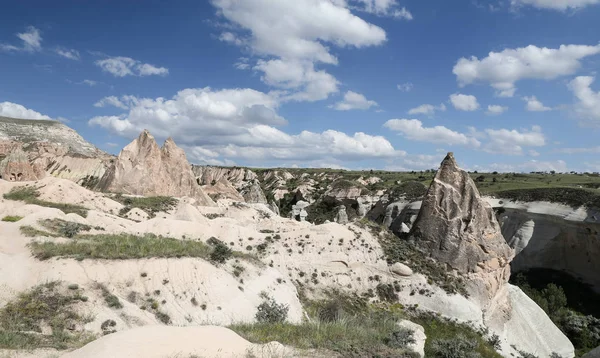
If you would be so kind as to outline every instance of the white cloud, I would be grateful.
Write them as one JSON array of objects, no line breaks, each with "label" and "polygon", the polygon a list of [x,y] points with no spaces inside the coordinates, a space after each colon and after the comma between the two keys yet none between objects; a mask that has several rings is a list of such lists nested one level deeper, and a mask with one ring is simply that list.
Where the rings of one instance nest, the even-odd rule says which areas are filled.
[{"label": "white cloud", "polygon": [[516,130],[501,129],[497,130],[493,129],[486,129],[485,132],[488,136],[490,141],[483,147],[483,150],[489,153],[512,155],[523,155],[523,147],[526,146],[540,147],[546,144],[544,135],[540,126],[533,126],[531,130],[518,131]]},{"label": "white cloud", "polygon": [[363,8],[361,10],[380,16],[392,17],[400,19],[408,20],[412,20],[413,18],[412,14],[405,7],[399,8],[398,4],[396,0],[353,0],[363,4]]},{"label": "white cloud", "polygon": [[504,106],[496,105],[488,105],[487,109],[486,114],[491,115],[498,115],[508,110],[508,107]]},{"label": "white cloud", "polygon": [[99,83],[96,81],[86,79],[82,81],[82,84],[85,84],[91,87],[95,86]]},{"label": "white cloud", "polygon": [[36,52],[41,50],[42,46],[41,47],[42,38],[39,29],[32,26],[28,26],[25,32],[21,33],[17,33],[16,36],[23,42],[22,47],[18,47],[13,45],[7,44],[0,44],[0,50],[9,52],[13,51]]},{"label": "white cloud", "polygon": [[577,77],[569,83],[568,87],[574,95],[577,101],[574,105],[574,110],[578,117],[582,119],[582,124],[586,125],[599,126],[600,124],[600,92],[594,92],[591,86],[595,79],[594,77],[588,76],[580,76]]},{"label": "white cloud", "polygon": [[532,149],[528,151],[528,154],[531,156],[535,157],[540,156],[540,153]]},{"label": "white cloud", "polygon": [[406,138],[411,140],[422,141],[438,144],[455,145],[461,145],[473,147],[478,147],[482,144],[477,139],[449,129],[443,126],[427,127],[423,127],[422,122],[416,119],[393,119],[387,121],[383,126],[393,131],[399,132]]},{"label": "white cloud", "polygon": [[463,111],[475,111],[479,109],[479,104],[476,97],[472,95],[467,95],[456,93],[449,96],[450,100],[455,109]]},{"label": "white cloud", "polygon": [[134,76],[144,76],[157,75],[164,76],[169,73],[168,69],[163,67],[156,67],[150,64],[144,63],[141,62],[128,57],[116,56],[118,57],[110,57],[95,61],[95,64],[105,72],[109,73],[116,77],[124,77],[129,75]]},{"label": "white cloud", "polygon": [[436,111],[446,111],[446,107],[443,103],[438,106],[434,106],[430,104],[424,104],[417,107],[413,108],[408,111],[408,114],[414,115],[415,114],[423,114],[428,116],[432,116],[434,115]]},{"label": "white cloud", "polygon": [[69,49],[61,48],[60,47],[55,49],[55,52],[59,55],[68,59],[75,60],[80,60],[80,54],[77,50],[73,49]]},{"label": "white cloud", "polygon": [[589,5],[594,5],[600,3],[600,0],[511,0],[511,5],[516,7],[528,5],[536,8],[556,10],[563,11],[571,9],[577,9],[585,7]]},{"label": "white cloud", "polygon": [[397,86],[398,90],[402,91],[403,92],[409,92],[412,90],[413,86],[414,85],[410,82],[405,82],[407,83],[399,84]]},{"label": "white cloud", "polygon": [[527,97],[527,96],[522,98],[523,100],[527,102],[525,107],[527,111],[539,112],[546,111],[550,111],[553,109],[552,108],[544,106],[542,102],[541,102],[534,96]]},{"label": "white cloud", "polygon": [[50,120],[53,119],[46,115],[44,115],[32,109],[28,109],[22,105],[10,102],[0,102],[0,116],[15,118],[25,119],[40,120]]},{"label": "white cloud", "polygon": [[[320,63],[334,65],[338,63],[338,59],[330,52],[330,46],[361,48],[380,45],[386,41],[386,34],[384,30],[352,14],[345,0],[307,0],[285,1],[259,0],[236,1],[226,0],[211,0],[212,4],[218,9],[218,14],[229,21],[228,31],[220,35],[221,40],[248,47],[253,55],[262,57],[253,68],[264,73],[261,79],[271,86],[287,89],[287,100],[310,101],[321,100],[338,91],[338,82],[335,77],[323,70],[314,68]],[[243,64],[235,67],[249,68]]]},{"label": "white cloud", "polygon": [[561,45],[558,49],[542,48],[530,45],[524,48],[506,49],[501,52],[490,52],[487,57],[480,60],[475,56],[459,59],[453,69],[453,73],[457,76],[457,80],[460,86],[463,86],[478,82],[488,82],[496,90],[496,94],[501,97],[513,97],[515,90],[515,82],[524,79],[534,79],[549,80],[575,73],[581,66],[581,59],[600,53],[600,45],[593,46],[581,45]]},{"label": "white cloud", "polygon": [[160,98],[152,99],[129,96],[107,100],[103,104],[109,104],[128,107],[127,112],[117,116],[103,116],[91,118],[89,124],[103,127],[130,139],[146,128],[158,138],[174,137],[178,144],[182,146],[193,161],[205,163],[226,163],[238,158],[253,161],[275,160],[279,161],[300,160],[306,161],[319,160],[334,162],[338,160],[356,160],[370,158],[388,158],[405,154],[401,151],[395,150],[388,140],[380,136],[374,136],[360,132],[350,135],[334,130],[327,130],[320,133],[305,131],[295,134],[286,133],[276,127],[284,125],[288,122],[277,114],[278,99],[273,95],[249,89],[234,89],[214,90],[207,88],[181,90],[171,99]]},{"label": "white cloud", "polygon": [[95,107],[101,107],[112,106],[123,109],[128,109],[130,105],[128,105],[123,102],[118,98],[115,96],[107,96],[109,97],[105,97],[94,104]]},{"label": "white cloud", "polygon": [[376,101],[367,100],[365,96],[359,93],[351,91],[347,91],[345,95],[343,100],[329,107],[339,110],[347,110],[360,109],[365,110],[377,105]]},{"label": "white cloud", "polygon": [[287,90],[281,93],[282,102],[291,100],[300,101],[314,101],[326,99],[329,95],[338,91],[338,81],[330,74],[322,70],[318,71],[314,69],[313,63],[306,61],[296,61],[275,59],[270,61],[259,60],[253,69],[263,71],[264,75],[261,78],[266,84]]}]

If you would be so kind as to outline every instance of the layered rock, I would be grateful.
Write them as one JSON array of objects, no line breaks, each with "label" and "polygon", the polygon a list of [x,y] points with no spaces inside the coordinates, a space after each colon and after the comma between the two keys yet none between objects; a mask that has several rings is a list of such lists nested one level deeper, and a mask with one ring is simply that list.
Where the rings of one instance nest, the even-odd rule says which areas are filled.
[{"label": "layered rock", "polygon": [[235,201],[244,202],[245,200],[244,198],[228,180],[223,177],[221,177],[218,181],[214,182],[214,181],[210,184],[202,186],[203,191],[207,194],[214,200],[225,199],[230,199]]},{"label": "layered rock", "polygon": [[237,189],[240,189],[248,183],[257,179],[257,175],[249,169],[234,167],[229,168],[225,167],[201,166],[193,165],[192,170],[198,181],[202,185],[209,185],[214,184],[224,179]]},{"label": "layered rock", "polygon": [[155,196],[159,195],[179,197],[187,196],[195,199],[198,205],[214,205],[213,201],[207,196],[198,184],[183,150],[177,146],[171,138],[167,139],[161,149],[148,131],[144,130],[139,137],[124,148],[112,165],[99,182],[98,189],[105,191],[148,196]]},{"label": "layered rock", "polygon": [[16,149],[8,154],[0,163],[0,178],[9,181],[34,181],[43,178],[45,174],[44,170],[37,166],[32,165],[29,161],[26,153],[25,153],[20,149]]},{"label": "layered rock", "polygon": [[436,175],[423,200],[419,214],[411,230],[411,237],[418,246],[439,262],[446,264],[447,268],[468,278],[468,290],[483,307],[488,307],[508,281],[510,274],[510,262],[514,256],[514,252],[508,245],[502,235],[491,206],[481,198],[475,184],[467,173],[459,168],[452,153],[448,153]]}]

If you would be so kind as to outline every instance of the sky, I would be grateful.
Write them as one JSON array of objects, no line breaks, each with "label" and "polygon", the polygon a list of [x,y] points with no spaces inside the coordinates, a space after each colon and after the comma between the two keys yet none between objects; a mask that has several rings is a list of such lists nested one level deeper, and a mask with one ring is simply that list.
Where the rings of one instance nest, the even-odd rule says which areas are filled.
[{"label": "sky", "polygon": [[169,135],[184,149],[191,163],[261,167],[320,167],[354,169],[422,170],[436,168],[447,152],[452,151],[462,167],[471,170],[508,172],[554,171],[600,171],[600,35],[600,0],[311,0],[101,1],[6,1],[0,14],[0,116],[61,121],[101,149],[114,154],[147,128],[161,144]]}]

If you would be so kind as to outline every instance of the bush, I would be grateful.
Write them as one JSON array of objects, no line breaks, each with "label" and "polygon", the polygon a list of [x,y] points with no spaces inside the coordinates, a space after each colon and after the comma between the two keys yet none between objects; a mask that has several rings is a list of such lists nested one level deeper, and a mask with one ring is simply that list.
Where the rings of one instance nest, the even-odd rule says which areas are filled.
[{"label": "bush", "polygon": [[416,341],[414,338],[414,331],[405,328],[401,328],[392,332],[389,337],[384,340],[384,343],[388,346],[392,348],[407,348],[408,345],[416,343]]},{"label": "bush", "polygon": [[217,263],[225,263],[233,254],[233,252],[226,244],[219,240],[215,239],[217,241],[210,243],[213,245],[213,249],[210,255],[210,260]]},{"label": "bush", "polygon": [[393,285],[389,284],[383,284],[381,283],[377,285],[376,290],[378,296],[379,296],[380,300],[391,303],[396,302],[398,298]]},{"label": "bush", "polygon": [[433,353],[433,358],[477,358],[482,356],[473,350],[477,347],[478,343],[463,336],[458,336],[450,339],[439,339],[434,341],[432,345]]},{"label": "bush", "polygon": [[150,217],[154,217],[157,212],[166,212],[172,209],[177,205],[178,201],[174,197],[160,196],[138,197],[125,197],[117,193],[113,198],[115,200],[126,206],[121,210],[120,215],[123,215],[133,208],[138,208],[146,212]]},{"label": "bush", "polygon": [[286,321],[289,309],[287,305],[277,303],[271,298],[267,298],[258,306],[258,310],[255,317],[259,323],[282,323]]},{"label": "bush", "polygon": [[4,216],[2,219],[2,221],[7,222],[16,222],[22,219],[24,217],[18,216]]}]

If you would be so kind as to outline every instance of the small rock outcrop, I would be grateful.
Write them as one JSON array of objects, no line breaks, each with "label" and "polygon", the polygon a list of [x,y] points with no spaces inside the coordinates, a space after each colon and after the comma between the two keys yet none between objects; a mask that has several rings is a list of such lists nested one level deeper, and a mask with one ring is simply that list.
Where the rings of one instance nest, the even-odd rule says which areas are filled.
[{"label": "small rock outcrop", "polygon": [[435,176],[422,203],[419,214],[410,232],[411,239],[422,249],[439,262],[446,264],[448,268],[459,274],[465,275],[468,280],[468,290],[485,307],[494,299],[499,290],[507,284],[510,274],[510,262],[514,256],[514,250],[509,247],[501,233],[500,227],[490,205],[482,199],[475,184],[468,174],[459,168],[452,153],[448,153]]},{"label": "small rock outcrop", "polygon": [[249,203],[255,203],[266,204],[268,203],[267,199],[258,182],[254,181],[252,184],[242,189],[241,193],[245,200]]},{"label": "small rock outcrop", "polygon": [[425,357],[425,344],[427,339],[424,328],[420,325],[410,321],[406,320],[402,320],[397,322],[397,326],[408,330],[413,332],[413,336],[414,342],[408,344],[407,348],[417,353],[419,357]]},{"label": "small rock outcrop", "polygon": [[400,276],[406,276],[404,277],[412,276],[413,272],[411,268],[404,264],[399,262],[395,262],[390,268],[391,272]]},{"label": "small rock outcrop", "polygon": [[42,178],[45,176],[45,172],[40,168],[33,165],[29,162],[27,154],[20,149],[16,149],[8,154],[0,163],[0,178],[9,181],[34,181]]},{"label": "small rock outcrop", "polygon": [[341,205],[336,208],[337,213],[334,219],[335,223],[341,224],[343,225],[349,223],[348,216],[346,211],[346,207],[343,205]]},{"label": "small rock outcrop", "polygon": [[213,201],[203,191],[196,181],[184,151],[176,145],[171,138],[167,139],[161,149],[148,131],[144,130],[138,137],[121,151],[118,157],[104,175],[96,188],[104,191],[149,196],[154,196],[158,195],[180,197],[187,196],[195,199],[198,205],[214,205]]},{"label": "small rock outcrop", "polygon": [[308,202],[302,201],[298,201],[297,203],[292,206],[292,209],[290,213],[290,218],[301,222],[305,221],[308,214],[306,210],[304,209],[310,205]]}]

